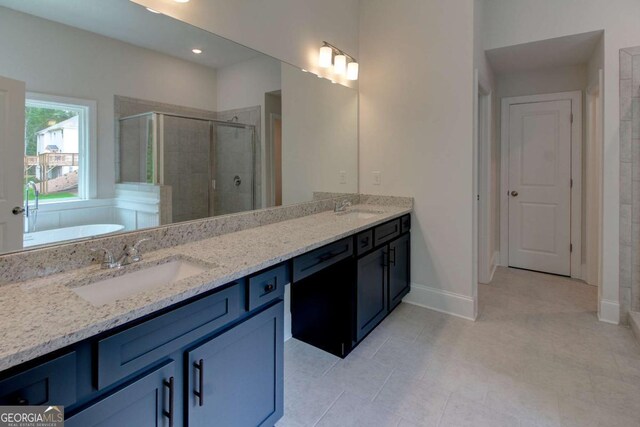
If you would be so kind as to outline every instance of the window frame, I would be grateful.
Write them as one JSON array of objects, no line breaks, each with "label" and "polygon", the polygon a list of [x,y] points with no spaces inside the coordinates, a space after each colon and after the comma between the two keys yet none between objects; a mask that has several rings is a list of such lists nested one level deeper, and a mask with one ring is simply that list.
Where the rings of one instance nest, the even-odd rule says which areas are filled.
[{"label": "window frame", "polygon": [[26,92],[25,107],[56,108],[64,108],[78,112],[79,130],[79,169],[78,198],[66,200],[52,200],[42,204],[56,204],[88,200],[97,198],[97,101],[91,100],[32,92]]}]

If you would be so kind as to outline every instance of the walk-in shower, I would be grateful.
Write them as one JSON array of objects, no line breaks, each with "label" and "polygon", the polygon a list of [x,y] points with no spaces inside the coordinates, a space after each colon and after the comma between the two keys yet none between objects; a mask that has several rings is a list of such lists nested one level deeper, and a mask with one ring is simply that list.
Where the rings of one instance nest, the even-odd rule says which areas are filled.
[{"label": "walk-in shower", "polygon": [[205,118],[158,112],[148,112],[119,119],[119,182],[138,182],[157,185],[170,189],[171,223],[256,209],[256,143],[255,126],[231,121],[227,122]]}]

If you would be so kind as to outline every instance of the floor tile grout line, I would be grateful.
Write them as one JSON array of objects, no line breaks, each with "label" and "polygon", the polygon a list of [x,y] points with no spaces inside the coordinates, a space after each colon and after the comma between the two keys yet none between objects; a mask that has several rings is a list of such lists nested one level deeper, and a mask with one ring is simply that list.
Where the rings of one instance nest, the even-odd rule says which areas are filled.
[{"label": "floor tile grout line", "polygon": [[382,390],[389,380],[391,376],[395,371],[397,369],[392,369],[390,373],[387,376],[387,377],[381,386],[375,394],[371,399],[371,400],[369,401],[374,402],[377,397],[381,392]]},{"label": "floor tile grout line", "polygon": [[440,427],[447,407],[450,401],[453,394],[453,392],[450,392],[447,397],[447,399],[441,411],[437,421],[436,426]]},{"label": "floor tile grout line", "polygon": [[371,358],[373,361],[375,357],[383,346],[389,341],[390,337],[391,336],[387,336],[385,340],[378,348],[371,357]]},{"label": "floor tile grout line", "polygon": [[329,406],[322,414],[315,423],[313,423],[312,427],[315,427],[324,417],[331,409],[340,398],[341,397],[345,394],[345,393],[344,389],[332,402]]}]

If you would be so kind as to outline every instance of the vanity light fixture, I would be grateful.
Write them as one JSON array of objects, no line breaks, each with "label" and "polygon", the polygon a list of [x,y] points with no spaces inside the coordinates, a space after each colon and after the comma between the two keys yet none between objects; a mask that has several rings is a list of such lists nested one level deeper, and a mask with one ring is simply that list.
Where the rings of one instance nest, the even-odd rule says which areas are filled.
[{"label": "vanity light fixture", "polygon": [[320,48],[319,59],[319,66],[323,68],[327,68],[331,67],[332,63],[332,61],[333,51],[331,47],[327,46],[324,46]]},{"label": "vanity light fixture", "polygon": [[193,48],[192,51],[193,53],[198,55],[203,53],[203,51],[201,49],[197,48]]},{"label": "vanity light fixture", "polygon": [[358,80],[359,70],[359,64],[356,62],[350,62],[347,67],[347,79],[350,80]]},{"label": "vanity light fixture", "polygon": [[347,66],[347,57],[344,55],[340,54],[335,56],[334,61],[334,72],[339,75],[341,75],[345,74]]},{"label": "vanity light fixture", "polygon": [[340,75],[346,74],[348,80],[358,80],[359,66],[355,58],[325,41],[324,41],[319,53],[319,60],[318,65],[322,68],[330,68],[333,64],[333,70],[335,74]]}]

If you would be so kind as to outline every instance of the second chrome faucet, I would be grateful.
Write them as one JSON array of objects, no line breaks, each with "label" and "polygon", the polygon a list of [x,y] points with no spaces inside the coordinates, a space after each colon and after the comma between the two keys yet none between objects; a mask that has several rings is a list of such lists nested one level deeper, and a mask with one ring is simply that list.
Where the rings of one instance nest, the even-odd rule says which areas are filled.
[{"label": "second chrome faucet", "polygon": [[116,269],[134,263],[141,261],[142,257],[140,249],[140,245],[144,242],[150,240],[147,238],[138,241],[132,246],[127,246],[125,249],[123,254],[117,259],[116,258],[111,250],[104,248],[98,248],[92,249],[93,252],[97,252],[101,251],[105,254],[100,264],[102,269]]}]

